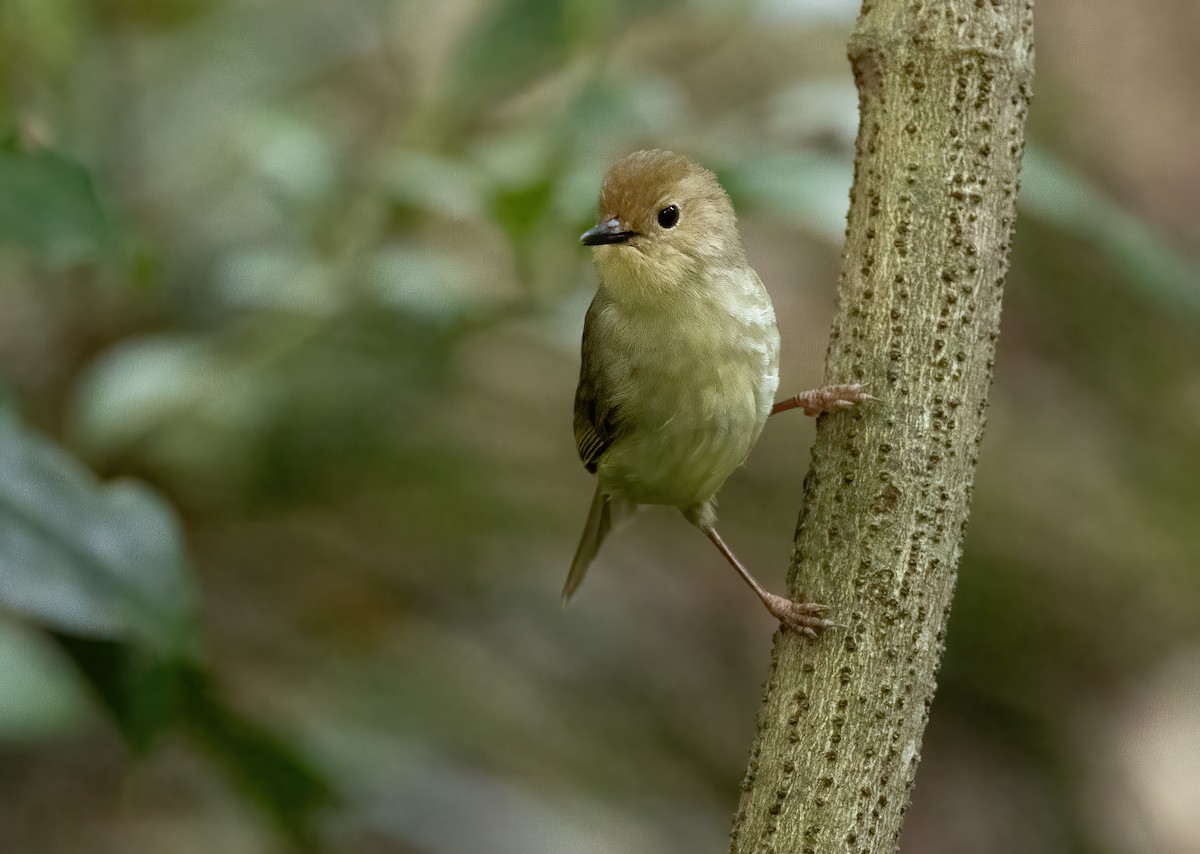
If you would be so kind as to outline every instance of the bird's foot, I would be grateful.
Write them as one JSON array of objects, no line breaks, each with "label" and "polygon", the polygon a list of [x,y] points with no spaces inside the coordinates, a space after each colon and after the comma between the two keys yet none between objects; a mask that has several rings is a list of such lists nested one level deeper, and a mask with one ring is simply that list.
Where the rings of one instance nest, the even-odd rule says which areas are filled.
[{"label": "bird's foot", "polygon": [[805,415],[813,416],[842,409],[848,409],[863,401],[877,399],[867,391],[863,384],[833,384],[806,391],[784,401],[776,403],[773,408],[771,414],[789,410],[795,408],[801,408]]},{"label": "bird's foot", "polygon": [[819,631],[825,628],[837,626],[834,622],[820,615],[829,610],[829,606],[817,603],[807,603],[797,602],[778,595],[767,593],[763,598],[763,602],[767,609],[781,624],[785,628],[811,639],[816,639]]}]

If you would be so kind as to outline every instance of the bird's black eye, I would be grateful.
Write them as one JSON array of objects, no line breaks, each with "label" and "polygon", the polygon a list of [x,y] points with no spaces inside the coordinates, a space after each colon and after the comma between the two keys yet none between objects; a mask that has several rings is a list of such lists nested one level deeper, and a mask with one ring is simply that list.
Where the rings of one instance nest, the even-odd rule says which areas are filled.
[{"label": "bird's black eye", "polygon": [[679,217],[679,208],[674,203],[658,211],[657,220],[660,226],[665,229],[673,228],[678,223]]}]

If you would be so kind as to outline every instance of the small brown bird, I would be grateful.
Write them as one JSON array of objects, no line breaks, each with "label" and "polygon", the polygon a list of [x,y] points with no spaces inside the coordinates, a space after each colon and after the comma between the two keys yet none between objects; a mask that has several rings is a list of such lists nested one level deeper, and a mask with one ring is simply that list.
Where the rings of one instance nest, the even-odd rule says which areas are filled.
[{"label": "small brown bird", "polygon": [[715,530],[715,495],[729,475],[744,462],[770,414],[798,407],[810,415],[851,406],[870,397],[858,384],[826,386],[773,405],[778,382],[779,337],[771,299],[745,257],[731,201],[712,173],[684,155],[655,150],[634,152],[612,165],[601,188],[598,224],[581,235],[581,243],[593,247],[599,287],[586,316],[582,342],[582,364],[575,402],[574,427],[577,449],[586,468],[598,476],[595,496],[563,592],[564,603],[576,591],[616,516],[641,504],[673,505],[706,534],[781,624],[810,638],[832,622],[822,617],[825,605],[796,602],[766,591],[739,561]]}]

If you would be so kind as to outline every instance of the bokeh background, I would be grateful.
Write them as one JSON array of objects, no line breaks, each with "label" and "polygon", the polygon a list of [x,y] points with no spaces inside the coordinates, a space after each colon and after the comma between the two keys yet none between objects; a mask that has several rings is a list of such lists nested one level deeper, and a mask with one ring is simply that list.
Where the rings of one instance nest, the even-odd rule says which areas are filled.
[{"label": "bokeh background", "polygon": [[[857,110],[844,49],[857,9],[853,1],[393,0],[0,0],[0,850],[15,852],[580,852],[690,853],[725,850],[771,643],[772,623],[706,542],[670,510],[648,510],[610,542],[569,610],[557,598],[593,488],[575,456],[570,421],[581,319],[594,286],[587,252],[577,245],[607,163],[636,146],[684,149],[715,169],[735,199],[751,259],[774,296],[786,345],[781,390],[817,385],[832,309]],[[1200,852],[1200,109],[1200,7],[1188,0],[1045,0],[1038,5],[1036,96],[990,416],[940,684],[902,849],[911,852]],[[813,426],[800,416],[775,423],[721,495],[724,536],[773,588],[782,585]]]}]

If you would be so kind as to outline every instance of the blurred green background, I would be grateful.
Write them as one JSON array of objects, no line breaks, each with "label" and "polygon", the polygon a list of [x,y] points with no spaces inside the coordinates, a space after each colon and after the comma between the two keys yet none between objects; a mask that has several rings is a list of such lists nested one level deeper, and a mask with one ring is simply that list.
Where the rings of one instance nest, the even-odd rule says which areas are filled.
[{"label": "blurred green background", "polygon": [[[570,610],[557,597],[593,488],[575,455],[570,420],[582,317],[594,285],[587,251],[578,246],[607,163],[636,146],[683,149],[715,169],[735,199],[751,260],[773,294],[785,341],[781,394],[820,382],[849,185],[857,103],[844,50],[858,8],[849,0],[736,2],[317,0],[0,0],[0,850],[18,852],[634,852],[723,851],[760,698],[773,625],[707,543],[670,510],[649,510],[611,541]],[[1038,78],[992,403],[941,682],[902,848],[909,852],[1200,852],[1200,193],[1197,7],[1188,0],[1046,0],[1038,7]],[[723,534],[764,580],[782,586],[813,426],[799,417],[770,425],[750,461],[722,491]]]}]

